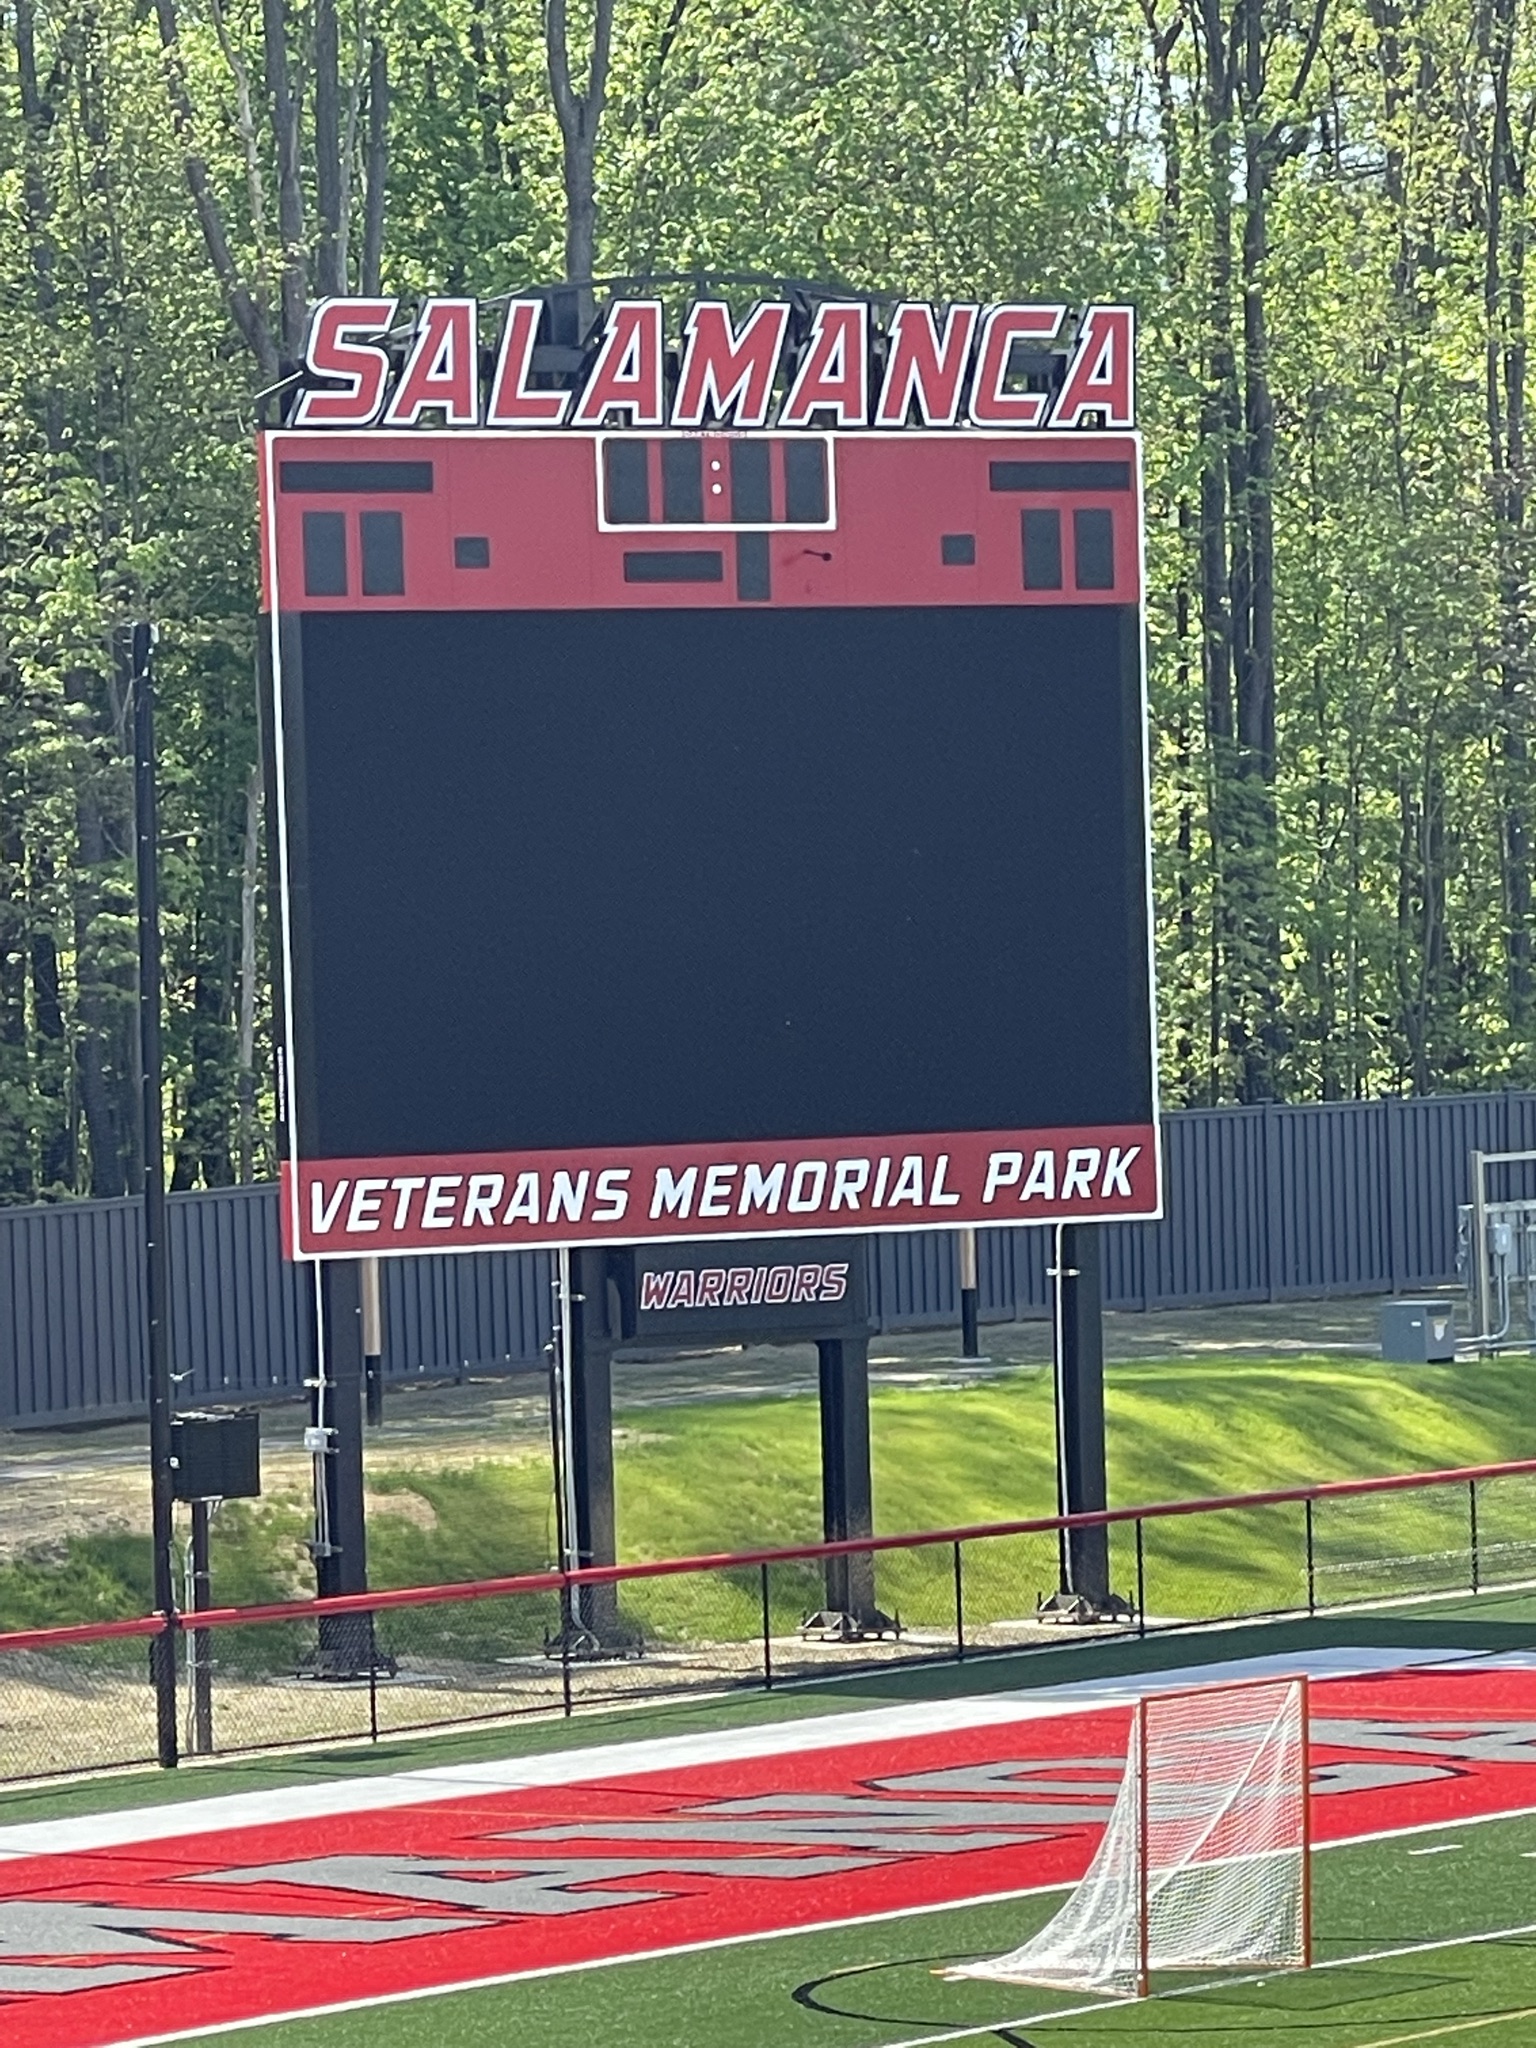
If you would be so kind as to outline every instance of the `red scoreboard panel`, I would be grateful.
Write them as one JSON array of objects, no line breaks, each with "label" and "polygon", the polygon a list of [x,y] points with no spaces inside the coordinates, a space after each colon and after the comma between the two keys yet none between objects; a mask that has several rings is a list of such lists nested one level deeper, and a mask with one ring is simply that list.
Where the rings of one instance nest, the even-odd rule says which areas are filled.
[{"label": "red scoreboard panel", "polygon": [[315,1257],[565,1243],[1011,1223],[1158,1213],[1159,1189],[1149,932],[1139,448],[1133,434],[275,431],[263,446],[264,584],[272,625],[271,761],[282,905],[281,1086],[289,1249]]}]

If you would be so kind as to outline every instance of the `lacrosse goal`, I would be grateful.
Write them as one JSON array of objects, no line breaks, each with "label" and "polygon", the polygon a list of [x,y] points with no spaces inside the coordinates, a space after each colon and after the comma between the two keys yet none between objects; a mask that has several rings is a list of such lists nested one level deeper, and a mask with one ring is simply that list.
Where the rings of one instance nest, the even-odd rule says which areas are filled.
[{"label": "lacrosse goal", "polygon": [[1151,1971],[1305,1967],[1311,1963],[1307,1680],[1287,1677],[1153,1695],[1139,1701],[1133,1721],[1124,1777],[1096,1854],[1086,1874],[1057,1914],[1024,1945],[996,1959],[956,1966],[945,1975],[1145,1996]]}]

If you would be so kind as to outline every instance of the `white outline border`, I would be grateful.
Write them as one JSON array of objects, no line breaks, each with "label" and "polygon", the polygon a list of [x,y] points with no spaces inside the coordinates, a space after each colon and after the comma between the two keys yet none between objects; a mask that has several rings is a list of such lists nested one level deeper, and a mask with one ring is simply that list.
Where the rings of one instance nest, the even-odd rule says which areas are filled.
[{"label": "white outline border", "polygon": [[[597,527],[598,532],[662,537],[675,533],[708,534],[836,532],[838,511],[837,488],[836,433],[825,431],[761,429],[702,428],[613,431],[609,428],[595,432]],[[804,443],[820,440],[825,446],[828,516],[819,522],[797,521],[742,522],[723,520],[685,523],[659,520],[642,523],[609,521],[605,513],[606,489],[603,455],[607,442],[640,440],[707,441],[733,440],[757,442]]]}]

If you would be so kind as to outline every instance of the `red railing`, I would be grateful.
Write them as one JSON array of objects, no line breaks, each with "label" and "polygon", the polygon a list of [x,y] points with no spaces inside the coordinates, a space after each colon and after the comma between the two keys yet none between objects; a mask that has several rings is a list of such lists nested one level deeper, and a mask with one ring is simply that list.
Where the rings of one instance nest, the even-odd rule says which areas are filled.
[{"label": "red railing", "polygon": [[1117,1508],[1071,1516],[1040,1517],[872,1537],[566,1570],[554,1569],[502,1578],[187,1612],[0,1634],[0,1653],[153,1633],[168,1627],[187,1630],[386,1611],[414,1606],[562,1591],[581,1586],[613,1585],[670,1576],[859,1556],[1036,1534],[1060,1534],[1110,1526],[1459,1485],[1536,1474],[1536,1459],[1358,1480],[1323,1482],[1301,1487]]}]

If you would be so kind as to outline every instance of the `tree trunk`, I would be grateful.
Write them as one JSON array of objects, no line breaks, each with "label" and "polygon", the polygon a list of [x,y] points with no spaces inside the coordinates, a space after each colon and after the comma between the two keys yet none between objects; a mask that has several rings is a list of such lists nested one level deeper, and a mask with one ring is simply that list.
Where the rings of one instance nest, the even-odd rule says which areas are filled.
[{"label": "tree trunk", "polygon": [[1499,633],[1496,672],[1495,739],[1500,766],[1500,829],[1504,891],[1507,1010],[1511,1036],[1527,1042],[1532,1022],[1531,848],[1528,815],[1529,751],[1525,708],[1530,686],[1530,633],[1526,605],[1525,467],[1524,434],[1526,354],[1524,284],[1524,164],[1516,143],[1511,100],[1516,27],[1514,0],[1492,0],[1480,26],[1491,84],[1484,252],[1485,397],[1494,525]]},{"label": "tree trunk", "polygon": [[251,768],[247,783],[240,899],[240,953],[237,1041],[238,1097],[238,1180],[247,1184],[253,1177],[255,1086],[255,1039],[257,992],[257,895],[259,883],[260,831],[262,780],[260,766]]},{"label": "tree trunk", "polygon": [[318,296],[338,296],[345,289],[341,266],[343,177],[342,172],[338,25],[335,0],[315,0],[314,25],[315,72],[314,85],[314,144],[317,232],[314,255],[315,290]]},{"label": "tree trunk", "polygon": [[279,295],[281,352],[286,359],[296,361],[302,344],[307,300],[304,237],[304,212],[300,163],[299,107],[293,91],[288,46],[288,12],[283,0],[262,0],[264,60],[277,166],[280,267]]},{"label": "tree trunk", "polygon": [[363,296],[377,296],[380,290],[384,230],[388,152],[389,89],[386,47],[377,36],[371,41],[369,62],[367,142],[365,164],[363,237],[359,287]]},{"label": "tree trunk", "polygon": [[578,92],[573,82],[569,50],[566,0],[545,0],[546,52],[552,95],[562,139],[562,171],[566,204],[565,243],[565,276],[578,287],[579,322],[584,335],[591,325],[595,304],[590,286],[596,268],[597,210],[595,191],[596,146],[606,96],[615,0],[595,0],[586,87]]},{"label": "tree trunk", "polygon": [[1222,1098],[1231,1000],[1232,908],[1227,869],[1232,838],[1233,717],[1233,626],[1228,524],[1228,462],[1235,433],[1236,379],[1231,307],[1232,261],[1231,146],[1233,87],[1227,56],[1226,26],[1217,0],[1202,0],[1201,21],[1205,61],[1205,111],[1210,243],[1207,251],[1204,367],[1199,419],[1201,456],[1199,488],[1200,617],[1209,780],[1209,823],[1212,875],[1211,952],[1207,1054],[1210,1101]]}]

